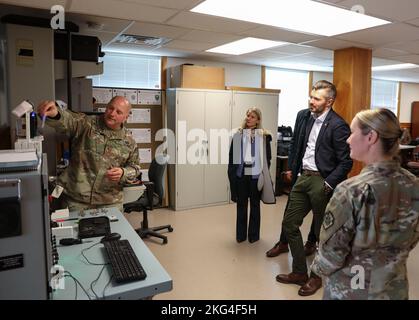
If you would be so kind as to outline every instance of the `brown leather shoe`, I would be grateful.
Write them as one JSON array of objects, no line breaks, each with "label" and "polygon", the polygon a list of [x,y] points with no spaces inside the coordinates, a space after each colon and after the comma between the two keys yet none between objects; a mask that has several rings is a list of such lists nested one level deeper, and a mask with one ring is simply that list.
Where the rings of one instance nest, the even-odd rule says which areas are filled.
[{"label": "brown leather shoe", "polygon": [[295,273],[293,272],[289,274],[280,274],[276,276],[276,281],[287,284],[296,284],[302,286],[307,282],[308,278],[307,274],[303,273]]},{"label": "brown leather shoe", "polygon": [[315,243],[308,241],[307,241],[304,246],[304,251],[306,256],[309,256],[315,253],[317,249],[316,243]]},{"label": "brown leather shoe", "polygon": [[266,256],[269,257],[275,257],[281,254],[281,253],[285,253],[289,251],[288,244],[283,244],[285,243],[278,242],[275,246],[268,251],[266,252]]},{"label": "brown leather shoe", "polygon": [[301,296],[309,296],[315,294],[319,288],[320,289],[322,286],[322,279],[319,277],[314,277],[310,276],[310,277],[306,283],[299,289],[298,294]]}]

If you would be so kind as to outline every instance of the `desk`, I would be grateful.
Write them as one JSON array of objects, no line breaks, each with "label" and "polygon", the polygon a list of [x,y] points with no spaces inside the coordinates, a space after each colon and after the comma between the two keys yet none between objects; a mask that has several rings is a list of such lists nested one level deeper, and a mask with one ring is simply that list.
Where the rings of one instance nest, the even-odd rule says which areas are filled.
[{"label": "desk", "polygon": [[[105,287],[105,299],[139,299],[151,297],[160,293],[172,290],[172,280],[168,274],[141,239],[118,209],[114,208],[106,208],[103,213],[103,209],[84,211],[85,218],[100,215],[115,216],[119,220],[111,223],[111,232],[116,232],[121,234],[121,239],[127,239],[130,243],[145,271],[147,275],[145,280],[132,282],[123,284],[118,284],[113,280],[109,283],[112,272],[110,265],[106,265],[99,279],[93,288],[97,295],[102,298]],[[90,295],[92,299],[96,299],[89,286],[98,276],[103,267],[102,265],[90,265],[81,254],[81,251],[99,242],[99,244],[84,252],[84,254],[92,263],[107,263],[107,256],[104,248],[100,241],[101,237],[83,239],[83,244],[68,246],[61,246],[57,236],[57,247],[59,255],[59,265],[63,266],[64,270],[70,272],[83,286]],[[72,278],[65,276],[65,289],[57,289],[52,292],[52,300],[74,300],[75,296],[75,284]],[[84,292],[79,286],[77,290],[78,299],[89,299]],[[70,212],[70,218],[75,218],[79,217],[79,212]],[[77,220],[64,222],[67,225],[77,225]]]}]

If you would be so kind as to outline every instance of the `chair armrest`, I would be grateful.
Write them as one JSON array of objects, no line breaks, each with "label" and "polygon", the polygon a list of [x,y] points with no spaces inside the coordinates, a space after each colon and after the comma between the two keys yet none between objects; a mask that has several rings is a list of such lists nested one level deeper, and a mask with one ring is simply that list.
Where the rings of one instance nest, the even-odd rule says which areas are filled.
[{"label": "chair armrest", "polygon": [[153,203],[154,187],[154,183],[152,182],[144,182],[142,183],[146,186],[146,190],[149,204],[150,210],[153,210]]}]

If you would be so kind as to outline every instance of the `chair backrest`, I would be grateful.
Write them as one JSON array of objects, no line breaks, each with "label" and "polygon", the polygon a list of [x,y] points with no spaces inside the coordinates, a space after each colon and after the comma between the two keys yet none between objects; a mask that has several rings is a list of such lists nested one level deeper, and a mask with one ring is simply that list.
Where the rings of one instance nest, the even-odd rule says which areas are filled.
[{"label": "chair backrest", "polygon": [[413,161],[418,162],[419,162],[419,145],[417,145],[415,149],[413,151]]},{"label": "chair backrest", "polygon": [[169,158],[167,155],[156,155],[156,156],[152,161],[149,168],[148,173],[149,180],[154,183],[154,192],[159,196],[160,202],[162,201],[164,194],[164,185],[163,178],[164,174]]}]

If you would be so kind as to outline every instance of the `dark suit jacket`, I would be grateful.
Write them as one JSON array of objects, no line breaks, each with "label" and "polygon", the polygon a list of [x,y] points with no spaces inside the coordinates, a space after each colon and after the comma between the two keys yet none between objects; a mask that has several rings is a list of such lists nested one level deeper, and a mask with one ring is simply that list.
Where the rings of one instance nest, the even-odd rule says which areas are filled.
[{"label": "dark suit jacket", "polygon": [[[235,143],[241,143],[242,135],[239,131],[233,137],[230,146],[229,154],[228,175],[230,186],[231,199],[233,202],[237,202],[237,188],[238,180],[236,174],[238,168],[240,164],[235,164],[233,161],[233,147],[234,141],[239,141]],[[268,134],[265,137],[265,142],[266,144],[264,150],[266,153],[267,162],[269,168],[271,161],[272,156],[271,153],[271,146],[272,136]]]},{"label": "dark suit jacket", "polygon": [[[352,167],[353,162],[349,155],[350,151],[349,147],[346,141],[350,134],[350,129],[347,123],[336,113],[331,108],[321,128],[316,142],[315,153],[315,163],[321,175],[330,186],[334,188],[341,182],[346,179]],[[289,155],[289,167],[292,172],[292,185],[294,184],[302,168],[302,161],[306,148],[310,132],[314,123],[314,120],[309,109],[305,109],[298,112],[294,128],[294,133],[291,141],[291,145]]]}]

